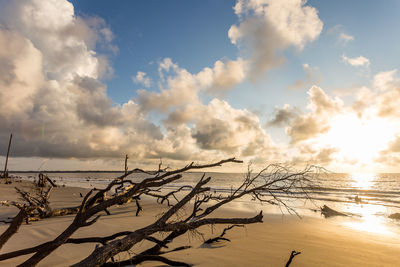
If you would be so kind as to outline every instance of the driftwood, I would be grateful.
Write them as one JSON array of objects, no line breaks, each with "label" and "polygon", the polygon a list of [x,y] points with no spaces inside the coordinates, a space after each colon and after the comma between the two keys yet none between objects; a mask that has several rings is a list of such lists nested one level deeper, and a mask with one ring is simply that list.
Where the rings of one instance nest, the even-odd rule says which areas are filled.
[{"label": "driftwood", "polygon": [[388,218],[393,219],[400,220],[400,213],[394,213],[388,216],[390,217]]},{"label": "driftwood", "polygon": [[301,252],[297,252],[294,250],[293,250],[290,255],[289,259],[286,264],[285,267],[289,267],[289,266],[292,262],[293,258],[298,255],[302,253]]},{"label": "driftwood", "polygon": [[[192,187],[178,190],[162,193],[163,186],[181,179],[183,172],[219,166],[226,163],[241,163],[241,161],[232,158],[210,164],[200,165],[190,164],[180,169],[169,171],[161,168],[161,163],[157,172],[147,172],[137,169],[130,171],[110,182],[105,189],[92,189],[84,196],[81,204],[77,209],[75,217],[69,226],[53,240],[33,247],[0,255],[0,260],[3,260],[33,253],[35,254],[18,266],[34,266],[63,244],[70,243],[101,243],[89,256],[72,266],[122,266],[126,264],[138,263],[149,260],[155,260],[170,264],[177,264],[181,266],[191,266],[187,263],[171,261],[159,255],[174,251],[185,249],[190,246],[185,246],[169,249],[170,244],[178,237],[188,232],[197,232],[199,227],[207,225],[232,225],[224,230],[219,237],[223,238],[227,230],[231,229],[236,226],[262,222],[263,216],[261,212],[250,218],[225,218],[211,217],[212,213],[220,207],[233,201],[248,195],[260,202],[278,205],[291,213],[297,214],[295,210],[286,203],[284,198],[310,187],[310,180],[317,169],[313,167],[308,167],[300,172],[294,172],[290,169],[280,165],[270,165],[254,175],[250,168],[241,185],[227,193],[218,195],[207,186],[211,179],[203,175],[196,185]],[[106,237],[93,237],[74,239],[70,237],[80,228],[91,226],[99,219],[98,213],[116,205],[121,205],[135,199],[138,214],[142,208],[139,201],[141,195],[154,196],[159,202],[167,202],[168,210],[160,217],[152,223],[142,228],[127,232],[122,232]],[[126,261],[115,262],[115,256],[122,252],[131,250],[135,245],[144,240],[154,243],[153,247],[141,252],[136,252],[134,256]],[[149,176],[138,183],[125,178],[138,170]],[[168,233],[165,239],[159,240],[152,235],[159,233]],[[36,204],[26,194],[21,193],[28,203]],[[191,211],[183,216],[180,210],[185,209]],[[110,194],[116,187],[122,188],[117,193]],[[181,191],[180,195],[176,194]]]},{"label": "driftwood", "polygon": [[128,164],[127,166],[128,160],[128,155],[126,155],[125,158],[125,166],[124,171],[125,169],[125,176],[128,172]]},{"label": "driftwood", "polygon": [[38,178],[37,186],[41,187],[45,187],[47,186],[47,182],[49,182],[53,187],[57,187],[57,185],[46,175],[42,173],[39,173]]},{"label": "driftwood", "polygon": [[17,218],[21,218],[22,214],[24,215],[24,219],[28,225],[32,221],[36,221],[47,218],[68,215],[77,213],[79,209],[79,206],[75,207],[53,208],[50,205],[49,199],[53,186],[42,188],[35,184],[35,187],[33,188],[33,192],[28,192],[23,190],[16,187],[15,188],[16,191],[22,201],[23,202],[5,201],[0,202],[0,205],[7,206],[13,206],[17,207],[20,211],[14,218],[9,221],[3,221],[4,223],[8,223],[13,224]]},{"label": "driftwood", "polygon": [[326,205],[324,205],[321,209],[321,214],[324,215],[325,218],[327,218],[335,216],[348,216],[347,214],[339,212],[331,208]]}]

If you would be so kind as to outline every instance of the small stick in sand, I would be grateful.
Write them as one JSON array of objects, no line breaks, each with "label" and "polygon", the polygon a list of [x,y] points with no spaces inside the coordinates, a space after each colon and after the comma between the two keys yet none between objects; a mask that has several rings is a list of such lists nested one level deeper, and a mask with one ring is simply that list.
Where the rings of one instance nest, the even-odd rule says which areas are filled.
[{"label": "small stick in sand", "polygon": [[288,267],[291,263],[294,257],[302,253],[300,252],[296,252],[294,249],[291,253],[290,257],[288,261],[285,266],[286,267]]}]

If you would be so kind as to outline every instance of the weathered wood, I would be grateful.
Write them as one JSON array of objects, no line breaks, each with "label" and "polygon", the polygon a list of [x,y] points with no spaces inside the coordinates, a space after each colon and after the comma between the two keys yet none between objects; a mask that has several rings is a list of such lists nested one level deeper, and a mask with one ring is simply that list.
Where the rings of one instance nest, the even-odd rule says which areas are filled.
[{"label": "weathered wood", "polygon": [[394,214],[390,214],[389,217],[391,219],[393,219],[400,220],[400,213],[392,213]]},{"label": "weathered wood", "polygon": [[125,166],[124,171],[125,169],[125,175],[127,175],[128,171],[127,160],[128,162],[128,155],[126,155],[125,158]]},{"label": "weathered wood", "polygon": [[9,154],[11,145],[12,137],[12,132],[10,135],[8,147],[6,159],[5,164],[5,166],[3,174],[3,178],[5,179],[6,183],[9,183],[8,178],[8,168],[7,170],[8,162]]},{"label": "weathered wood", "polygon": [[[309,173],[315,174],[315,169],[308,167],[300,172],[294,172],[290,169],[279,165],[270,165],[254,175],[249,171],[242,184],[228,193],[219,196],[207,186],[212,177],[203,177],[181,197],[175,196],[176,190],[164,195],[151,193],[163,191],[159,190],[164,186],[182,178],[182,173],[189,170],[216,167],[228,162],[242,162],[232,158],[214,163],[203,165],[196,165],[192,163],[183,168],[171,171],[167,171],[159,166],[159,170],[155,172],[142,172],[150,177],[144,179],[139,182],[123,179],[138,169],[128,171],[108,184],[104,189],[91,189],[83,198],[81,205],[72,211],[77,213],[72,223],[58,236],[53,240],[31,248],[0,255],[0,259],[15,257],[32,253],[35,254],[18,266],[34,266],[60,246],[66,243],[100,242],[104,245],[98,247],[86,258],[73,266],[101,266],[108,263],[110,259],[114,261],[119,253],[131,250],[134,245],[144,240],[156,243],[153,247],[136,255],[125,263],[130,263],[142,259],[146,259],[173,251],[188,248],[188,246],[184,246],[168,251],[161,251],[177,237],[202,226],[219,224],[224,225],[234,224],[224,230],[218,238],[222,239],[227,230],[231,229],[236,226],[262,222],[263,217],[262,212],[251,218],[210,218],[210,214],[220,207],[245,195],[249,195],[263,203],[278,204],[283,206],[290,212],[296,212],[284,202],[284,197],[309,187]],[[169,204],[169,209],[155,221],[151,224],[123,235],[119,239],[112,236],[108,239],[97,237],[74,239],[70,237],[79,229],[94,224],[100,216],[96,214],[116,205],[121,205],[135,199],[138,214],[142,208],[138,199],[144,194],[157,198],[158,202],[168,201],[168,197],[177,200],[175,205]],[[48,214],[54,214],[47,201],[43,201],[43,197],[37,198],[20,190],[21,196],[31,205],[40,204],[39,215]],[[162,240],[155,239],[152,234],[169,232],[168,236]],[[190,206],[192,211],[187,215],[182,215],[180,209]],[[122,191],[110,194],[115,187],[121,187]],[[122,265],[126,262],[117,262],[115,264]],[[207,202],[207,208],[203,208]],[[46,193],[44,199],[47,200]]]},{"label": "weathered wood", "polygon": [[259,214],[251,218],[208,218],[189,223],[181,223],[183,222],[168,224],[161,224],[156,222],[149,226],[135,231],[131,234],[122,239],[113,241],[104,246],[96,248],[93,253],[79,263],[71,265],[75,267],[94,266],[101,266],[107,262],[107,260],[121,252],[126,251],[132,248],[132,246],[143,240],[147,236],[160,231],[165,232],[173,231],[175,229],[183,231],[193,230],[203,225],[224,224],[249,224],[262,222],[262,212]]},{"label": "weathered wood", "polygon": [[[88,243],[97,243],[106,244],[108,241],[113,240],[119,237],[133,233],[130,231],[123,231],[125,232],[120,232],[109,236],[101,237],[97,237],[75,238],[71,238],[67,239],[65,243],[77,244]],[[46,247],[51,241],[39,245],[34,247],[19,250],[7,253],[1,254],[0,257],[0,261],[1,261],[20,256],[34,253],[41,249]]]},{"label": "weathered wood", "polygon": [[42,173],[39,173],[38,181],[37,185],[40,187],[46,187],[48,181],[53,187],[57,187],[57,185],[46,175]]},{"label": "weathered wood", "polygon": [[326,205],[324,205],[321,209],[321,211],[322,215],[323,215],[327,218],[335,216],[348,216],[347,214],[340,212],[337,211],[331,208]]}]

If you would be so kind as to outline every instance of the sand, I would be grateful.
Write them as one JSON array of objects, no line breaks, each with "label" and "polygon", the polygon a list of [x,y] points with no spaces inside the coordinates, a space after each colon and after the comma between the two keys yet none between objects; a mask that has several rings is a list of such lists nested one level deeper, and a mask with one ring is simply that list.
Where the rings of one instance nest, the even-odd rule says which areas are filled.
[{"label": "sand", "polygon": [[[178,239],[171,248],[189,243],[193,248],[168,254],[169,258],[186,262],[199,266],[284,266],[292,250],[301,251],[301,254],[295,257],[291,266],[400,266],[400,239],[395,236],[375,234],[353,229],[343,226],[340,220],[355,220],[351,218],[327,220],[322,218],[304,217],[300,219],[294,216],[270,214],[265,214],[263,223],[249,225],[244,228],[235,228],[226,235],[231,241],[208,246],[202,245],[203,240],[199,234],[187,234]],[[73,237],[104,236],[120,231],[134,230],[153,221],[166,208],[145,199],[143,203],[144,210],[139,217],[135,217],[136,207],[132,204],[111,209],[112,216],[102,216],[97,223],[92,226],[80,229]],[[74,216],[63,217],[46,219],[29,225],[24,224],[2,249],[1,253],[9,252],[18,249],[30,247],[53,239],[64,229],[69,225]],[[67,244],[58,249],[40,263],[39,266],[67,266],[77,262],[94,250],[96,244]],[[53,189],[51,201],[52,206],[73,206],[79,204],[81,200],[79,193],[84,193],[86,189],[67,187]],[[28,188],[30,184],[25,182],[8,185],[0,184],[0,200],[13,200],[17,198],[13,188],[16,186]],[[218,216],[226,217],[255,216],[254,212],[248,212],[229,209],[225,209],[218,212]],[[220,233],[221,227],[204,227],[199,230],[204,234],[204,238],[213,237]],[[14,266],[28,258],[28,255],[0,262],[0,266]],[[1,207],[0,219],[15,215],[17,210],[13,208]],[[132,249],[130,253],[139,252],[152,244],[144,240]],[[163,264],[156,262],[148,262],[139,266],[163,266]],[[3,224],[0,228],[1,233],[8,227]],[[125,253],[120,258],[124,258],[129,254]]]}]

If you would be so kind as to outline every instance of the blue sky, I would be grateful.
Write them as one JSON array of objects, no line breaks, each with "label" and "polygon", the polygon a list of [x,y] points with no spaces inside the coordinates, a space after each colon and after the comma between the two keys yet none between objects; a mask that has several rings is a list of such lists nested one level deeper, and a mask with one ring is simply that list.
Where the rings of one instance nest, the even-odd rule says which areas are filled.
[{"label": "blue sky", "polygon": [[[0,100],[11,99],[10,104],[0,112],[2,146],[11,131],[16,135],[13,168],[35,168],[44,164],[47,169],[114,169],[119,167],[124,154],[130,154],[136,165],[151,166],[162,157],[172,165],[194,160],[199,162],[233,156],[261,165],[273,162],[284,162],[296,165],[318,164],[336,171],[397,171],[400,160],[400,124],[396,99],[400,98],[398,68],[400,32],[399,1],[316,1],[284,0],[156,1],[54,0],[43,2],[36,0],[10,2],[1,0],[0,25],[0,44],[3,51],[0,80],[2,88]],[[45,135],[37,134],[42,127],[46,128]]]},{"label": "blue sky", "polygon": [[[92,1],[71,1],[74,5],[77,14],[98,16],[104,19],[115,35],[114,43],[120,51],[115,55],[110,55],[115,74],[113,78],[106,81],[110,96],[116,103],[121,103],[135,95],[135,91],[138,87],[132,84],[131,76],[141,69],[156,78],[157,73],[154,63],[165,57],[169,57],[192,73],[197,72],[206,66],[210,66],[217,60],[225,57],[234,59],[240,51],[229,41],[227,30],[239,20],[233,11],[234,1],[121,1],[117,4],[103,0]],[[276,73],[265,76],[266,81],[258,84],[249,84],[238,86],[239,90],[244,87],[272,87],[274,91],[280,91],[293,80],[302,78],[303,72],[301,66],[305,62],[318,67],[324,75],[323,85],[328,86],[332,89],[367,83],[366,79],[349,66],[344,66],[340,59],[342,53],[350,56],[367,55],[373,63],[370,67],[372,72],[396,68],[400,51],[397,47],[400,37],[400,29],[394,25],[399,25],[400,19],[397,15],[400,5],[399,1],[387,1],[383,4],[376,1],[363,1],[309,1],[308,4],[317,8],[324,25],[323,31],[317,42],[312,43],[300,53],[293,51],[287,52],[286,64],[280,67]],[[327,31],[340,24],[343,31],[356,37],[345,46],[337,44],[337,36],[329,35]],[[277,75],[278,79],[270,77]]]},{"label": "blue sky", "polygon": [[135,89],[139,88],[133,84],[131,78],[138,71],[145,71],[154,76],[157,72],[156,62],[164,58],[169,57],[191,72],[197,72],[206,66],[212,65],[216,60],[220,59],[221,55],[232,58],[236,56],[238,50],[231,43],[227,36],[227,32],[230,26],[237,21],[236,15],[231,11],[235,1],[122,1],[117,5],[109,1],[73,1],[77,13],[93,15],[103,18],[112,30],[115,36],[114,42],[120,51],[112,59],[112,65],[115,71],[114,77],[107,82],[110,97],[117,102],[124,102],[135,94]]}]

